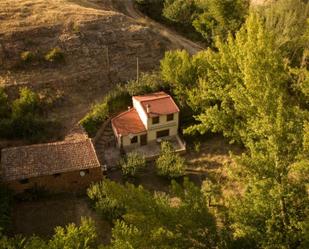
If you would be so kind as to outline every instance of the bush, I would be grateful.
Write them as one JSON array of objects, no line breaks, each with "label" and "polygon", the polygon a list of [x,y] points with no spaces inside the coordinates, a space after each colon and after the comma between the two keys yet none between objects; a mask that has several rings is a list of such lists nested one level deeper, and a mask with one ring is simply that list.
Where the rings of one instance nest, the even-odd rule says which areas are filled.
[{"label": "bush", "polygon": [[131,103],[131,97],[127,91],[120,86],[118,86],[106,95],[103,100],[100,104],[94,105],[90,112],[79,122],[90,136],[94,136],[102,123],[106,120],[112,115],[118,112],[127,108]]},{"label": "bush", "polygon": [[125,158],[121,160],[120,165],[121,165],[122,173],[127,176],[135,176],[137,172],[146,167],[146,161],[144,156],[136,152],[130,152]]},{"label": "bush", "polygon": [[163,81],[161,76],[160,73],[156,72],[153,72],[149,73],[142,73],[139,78],[139,81],[135,80],[130,80],[126,86],[126,88],[128,92],[131,96],[138,95],[146,94],[147,93],[154,92],[166,89],[168,88],[168,85],[164,82]]},{"label": "bush", "polygon": [[99,183],[94,184],[87,190],[87,194],[91,201],[93,201],[94,207],[97,212],[106,219],[110,221],[121,217],[125,212],[125,207],[123,202],[116,199],[122,197],[122,185],[107,179]]},{"label": "bush", "polygon": [[51,49],[45,56],[45,60],[51,62],[59,62],[64,60],[64,54],[60,48],[58,47]]},{"label": "bush", "polygon": [[26,63],[27,63],[31,62],[34,58],[34,54],[30,51],[25,51],[21,53],[20,56],[21,60]]},{"label": "bush", "polygon": [[106,102],[102,102],[104,103],[94,105],[92,109],[80,122],[80,123],[90,136],[94,136],[97,131],[98,130],[100,125],[106,120],[107,120],[109,116],[109,112],[108,107]]},{"label": "bush", "polygon": [[156,166],[157,172],[159,175],[166,176],[173,178],[178,177],[184,175],[185,171],[185,163],[184,159],[177,154],[176,153],[171,143],[166,141],[163,141],[161,145],[161,152],[159,157],[156,161]]},{"label": "bush", "polygon": [[3,108],[0,108],[0,137],[11,138],[17,138],[28,139],[32,141],[37,141],[44,140],[50,136],[53,135],[55,130],[61,126],[54,121],[47,120],[42,117],[42,109],[41,107],[43,103],[40,100],[39,95],[27,88],[21,88],[19,98],[13,101],[12,105],[7,104],[7,97],[0,92],[0,104],[4,103]]}]

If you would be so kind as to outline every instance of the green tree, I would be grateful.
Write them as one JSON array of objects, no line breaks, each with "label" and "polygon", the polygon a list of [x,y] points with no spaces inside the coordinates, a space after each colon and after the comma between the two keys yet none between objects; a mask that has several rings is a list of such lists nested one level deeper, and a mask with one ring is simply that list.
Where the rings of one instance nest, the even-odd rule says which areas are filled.
[{"label": "green tree", "polygon": [[174,149],[172,144],[171,143],[167,141],[163,141],[161,144],[161,150],[159,158],[156,161],[156,166],[157,172],[159,175],[171,177],[171,178],[178,177],[184,175],[185,171],[185,163],[184,159],[177,154]]},{"label": "green tree", "polygon": [[0,248],[7,249],[64,249],[62,248],[71,249],[93,249],[97,248],[96,232],[94,223],[91,219],[82,218],[80,227],[73,224],[68,224],[65,228],[59,227],[55,228],[55,232],[52,238],[48,240],[44,240],[36,236],[32,236],[27,238],[20,236],[10,238],[3,235],[0,239]]},{"label": "green tree", "polygon": [[161,73],[163,80],[169,83],[173,92],[180,103],[183,105],[185,104],[185,100],[187,96],[187,90],[193,88],[191,87],[196,86],[197,76],[197,71],[196,67],[192,61],[189,54],[184,50],[179,50],[174,52],[170,51],[166,52],[164,58],[160,61],[161,69]]},{"label": "green tree", "polygon": [[277,1],[273,1],[273,3],[259,10],[261,14],[265,19],[265,27],[267,31],[271,33],[276,37],[275,42],[277,46],[281,51],[284,57],[286,57],[289,61],[295,65],[300,65],[302,58],[304,50],[308,49],[309,45],[307,33],[309,25],[308,21],[309,15],[309,5],[308,1],[298,0],[279,0]]},{"label": "green tree", "polygon": [[146,166],[146,161],[144,156],[136,152],[131,152],[126,155],[126,157],[121,160],[120,164],[122,171],[123,174],[127,176],[135,176],[137,172],[145,168]]},{"label": "green tree", "polygon": [[[97,210],[100,211],[101,203],[106,203],[104,199],[113,200],[123,206],[123,213],[120,219],[115,220],[115,225],[112,231],[112,244],[106,248],[132,248],[141,249],[146,248],[153,249],[164,248],[168,249],[195,248],[214,248],[218,242],[218,238],[216,224],[213,216],[209,211],[207,207],[207,201],[200,189],[192,183],[186,178],[182,186],[173,181],[171,188],[170,195],[159,193],[152,193],[146,190],[142,186],[137,187],[128,183],[124,186],[108,180],[104,183],[96,184],[89,191],[92,192],[91,199],[95,201]],[[103,204],[103,213],[106,206]],[[103,191],[99,190],[104,187]]]}]

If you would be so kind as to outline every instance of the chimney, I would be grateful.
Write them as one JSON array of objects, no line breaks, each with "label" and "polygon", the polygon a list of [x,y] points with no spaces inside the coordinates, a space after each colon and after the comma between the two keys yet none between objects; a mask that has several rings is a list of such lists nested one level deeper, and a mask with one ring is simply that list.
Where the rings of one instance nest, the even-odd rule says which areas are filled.
[{"label": "chimney", "polygon": [[150,111],[150,105],[148,103],[146,106],[146,111],[149,115]]}]

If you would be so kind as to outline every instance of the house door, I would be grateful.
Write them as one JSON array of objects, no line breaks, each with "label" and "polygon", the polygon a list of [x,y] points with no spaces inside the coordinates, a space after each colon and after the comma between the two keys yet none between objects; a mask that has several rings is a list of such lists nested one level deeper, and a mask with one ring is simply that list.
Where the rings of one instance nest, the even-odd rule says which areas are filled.
[{"label": "house door", "polygon": [[141,146],[146,145],[147,145],[147,134],[143,134],[145,135],[141,135],[140,138],[140,142]]}]

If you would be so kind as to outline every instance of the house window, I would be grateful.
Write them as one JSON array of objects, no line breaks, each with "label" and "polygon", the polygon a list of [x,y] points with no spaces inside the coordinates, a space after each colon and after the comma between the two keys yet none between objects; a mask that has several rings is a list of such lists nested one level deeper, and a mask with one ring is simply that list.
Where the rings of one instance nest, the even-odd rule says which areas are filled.
[{"label": "house window", "polygon": [[156,137],[159,138],[169,136],[169,129],[165,130],[159,131],[156,133]]},{"label": "house window", "polygon": [[167,117],[167,121],[171,121],[174,120],[174,114],[168,114]]},{"label": "house window", "polygon": [[152,120],[152,124],[158,124],[159,122],[159,116],[157,117],[153,117]]},{"label": "house window", "polygon": [[21,184],[25,184],[29,183],[29,179],[23,179],[18,182]]},{"label": "house window", "polygon": [[60,177],[62,175],[60,173],[56,173],[53,175],[56,179],[56,177]]},{"label": "house window", "polygon": [[130,142],[131,140],[131,144],[137,143],[138,141],[138,137],[137,136],[133,136],[135,137],[131,138]]}]

